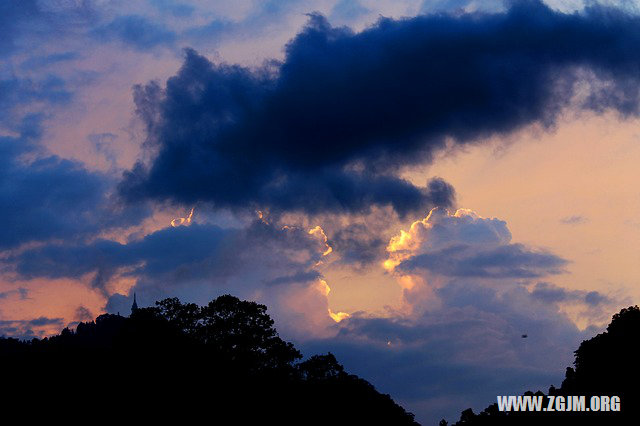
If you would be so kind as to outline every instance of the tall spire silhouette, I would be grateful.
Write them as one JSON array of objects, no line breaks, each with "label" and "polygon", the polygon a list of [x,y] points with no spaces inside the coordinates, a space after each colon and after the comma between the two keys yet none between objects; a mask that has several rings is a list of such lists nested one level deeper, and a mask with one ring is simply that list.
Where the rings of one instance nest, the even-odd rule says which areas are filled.
[{"label": "tall spire silhouette", "polygon": [[134,291],[134,298],[133,303],[131,309],[131,313],[133,314],[138,308],[137,302],[136,299],[136,294]]}]

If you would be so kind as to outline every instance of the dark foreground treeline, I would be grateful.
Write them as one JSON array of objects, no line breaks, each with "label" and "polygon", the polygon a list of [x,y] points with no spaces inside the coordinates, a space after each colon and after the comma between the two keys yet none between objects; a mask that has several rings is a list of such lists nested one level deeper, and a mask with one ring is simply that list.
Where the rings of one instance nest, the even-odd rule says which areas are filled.
[{"label": "dark foreground treeline", "polygon": [[[541,425],[545,426],[560,425],[640,425],[640,308],[634,306],[622,310],[613,316],[612,320],[605,332],[583,342],[575,352],[574,368],[567,368],[564,381],[559,389],[551,386],[547,394],[528,392],[524,395],[544,397],[542,407],[548,409],[550,404],[555,411],[525,412],[501,412],[496,402],[477,415],[470,409],[463,411],[460,420],[452,426],[509,425]],[[585,396],[584,408],[590,407],[590,401],[592,396],[620,396],[619,407],[601,398],[599,410],[603,409],[603,402],[608,403],[610,410],[619,408],[619,411],[573,412],[577,400],[567,396]],[[444,419],[440,425],[447,425]]]},{"label": "dark foreground treeline", "polygon": [[379,394],[369,382],[345,372],[332,354],[314,356],[301,363],[301,353],[291,344],[279,338],[264,305],[243,301],[228,295],[217,298],[204,307],[168,299],[158,302],[156,307],[137,309],[129,318],[116,315],[103,314],[93,322],[79,324],[76,331],[65,329],[58,335],[41,340],[23,341],[0,338],[0,386],[3,391],[1,416],[15,424],[20,419],[32,423],[37,421],[98,424],[139,422],[165,424],[304,424],[403,425],[415,424],[413,417],[387,395]]}]

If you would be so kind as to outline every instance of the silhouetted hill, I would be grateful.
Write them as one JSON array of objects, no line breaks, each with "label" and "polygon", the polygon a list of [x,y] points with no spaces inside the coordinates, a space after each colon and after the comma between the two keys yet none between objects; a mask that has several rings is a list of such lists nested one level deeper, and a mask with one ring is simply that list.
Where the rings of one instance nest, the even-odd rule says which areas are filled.
[{"label": "silhouetted hill", "polygon": [[[496,402],[477,415],[470,409],[463,411],[460,420],[453,425],[546,425],[639,425],[638,412],[640,401],[640,393],[638,386],[640,379],[640,308],[633,306],[625,309],[614,315],[605,332],[583,342],[575,352],[574,368],[568,367],[564,379],[560,388],[551,387],[546,395],[541,392],[527,392],[523,395],[543,397],[542,407],[546,409],[553,398],[552,407],[557,408],[558,397],[564,398],[564,411],[546,412],[501,412]],[[590,407],[590,399],[595,396],[620,396],[620,411],[576,412],[567,410],[570,405],[573,411],[574,403],[580,403],[579,399],[568,400],[567,396],[584,396],[585,402],[584,407]],[[608,402],[611,409],[612,403],[598,398],[601,409]],[[441,425],[447,424],[442,420]]]},{"label": "silhouetted hill", "polygon": [[209,424],[361,424],[414,425],[413,417],[386,395],[381,394],[367,381],[347,373],[332,354],[313,356],[302,363],[300,351],[279,337],[264,306],[225,295],[214,300],[204,307],[182,303],[177,299],[165,299],[152,308],[136,309],[129,318],[105,313],[91,322],[79,324],[75,331],[65,329],[58,335],[40,340],[20,341],[10,338],[0,338],[0,361],[3,371],[2,386],[8,395],[2,399],[4,416],[15,415],[29,421],[64,421],[68,423],[121,423],[136,422],[168,424],[190,424],[203,421]]}]

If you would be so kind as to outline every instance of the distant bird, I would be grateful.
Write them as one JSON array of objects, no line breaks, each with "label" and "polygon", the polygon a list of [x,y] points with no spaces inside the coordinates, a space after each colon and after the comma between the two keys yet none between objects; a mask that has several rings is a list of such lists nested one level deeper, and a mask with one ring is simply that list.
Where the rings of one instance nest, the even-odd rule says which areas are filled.
[{"label": "distant bird", "polygon": [[521,336],[522,338],[526,338],[529,336],[526,334],[522,334]]}]

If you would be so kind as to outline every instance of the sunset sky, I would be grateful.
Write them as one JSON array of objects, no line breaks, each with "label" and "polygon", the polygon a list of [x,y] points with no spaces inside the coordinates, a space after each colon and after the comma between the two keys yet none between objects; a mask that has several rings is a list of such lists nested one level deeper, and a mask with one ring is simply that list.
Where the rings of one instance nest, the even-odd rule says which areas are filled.
[{"label": "sunset sky", "polygon": [[266,304],[280,334],[307,354],[333,352],[348,371],[362,376],[428,424],[456,419],[463,408],[481,409],[501,395],[558,386],[578,344],[601,331],[615,312],[640,300],[640,2],[408,0],[249,0],[225,1],[13,0],[0,2],[0,318],[0,336],[44,337],[106,312],[128,315],[134,291],[142,307],[168,296],[202,304],[225,293]]}]

